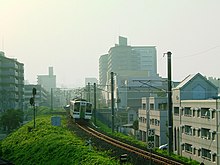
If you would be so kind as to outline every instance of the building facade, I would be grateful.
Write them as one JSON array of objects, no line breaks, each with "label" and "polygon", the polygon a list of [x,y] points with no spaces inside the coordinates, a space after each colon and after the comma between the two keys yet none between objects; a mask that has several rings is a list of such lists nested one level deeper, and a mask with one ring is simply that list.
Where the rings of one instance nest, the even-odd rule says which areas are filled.
[{"label": "building facade", "polygon": [[30,85],[25,85],[24,88],[25,89],[24,92],[24,99],[25,109],[27,109],[30,105],[30,98],[33,97],[33,92],[32,94],[33,88],[36,88],[36,92],[35,101],[36,106],[49,106],[49,102],[48,97],[49,95],[47,91],[40,85],[34,85],[28,84]]},{"label": "building facade", "polygon": [[219,129],[219,123],[218,100],[213,99],[213,97],[218,95],[218,88],[209,81],[203,76],[199,73],[194,75],[190,75],[183,80],[176,88],[173,88],[173,129],[174,133],[173,144],[173,149],[175,153],[198,161],[208,165],[215,164],[220,165],[218,154],[220,149],[219,145],[220,139],[218,135]]},{"label": "building facade", "polygon": [[[138,93],[137,90],[142,90],[144,85],[138,82],[134,82],[134,80],[160,80],[159,76],[157,73],[157,54],[155,46],[131,46],[127,45],[127,38],[119,36],[119,43],[109,49],[108,54],[102,55],[99,60],[99,76],[100,80],[99,81],[104,91],[109,91],[111,82],[111,72],[115,73],[114,74],[114,85],[115,107],[118,109],[126,109],[127,107],[134,108],[134,106],[136,111],[141,103],[141,97],[146,96],[146,90],[144,93],[143,91]],[[107,105],[109,105],[108,99],[111,98],[110,93],[103,92],[104,99]]]},{"label": "building facade", "polygon": [[156,47],[154,46],[131,46],[127,45],[127,38],[119,36],[119,44],[117,44],[109,49],[108,54],[102,55],[99,60],[99,74],[100,84],[105,85],[110,79],[110,73],[112,72],[116,73],[120,75],[125,72],[129,73],[129,71],[145,71],[145,77],[149,76],[153,76],[157,75],[157,56]]},{"label": "building facade", "polygon": [[167,110],[167,98],[155,97],[143,97],[142,100],[142,106],[139,110],[138,112],[139,124],[139,136],[142,141],[147,141],[147,135],[148,129],[155,129],[155,147],[159,147],[159,146],[167,143],[167,125],[166,127],[168,111]]},{"label": "building facade", "polygon": [[99,84],[106,85],[107,79],[107,74],[108,64],[107,66],[108,62],[108,54],[106,54],[101,56],[100,55],[99,62]]},{"label": "building facade", "polygon": [[19,109],[23,110],[24,104],[24,64],[19,62],[16,59],[6,58],[4,52],[0,52],[0,110],[3,111],[10,109]]},{"label": "building facade", "polygon": [[43,85],[41,86],[49,92],[51,92],[51,89],[55,89],[56,87],[56,75],[54,75],[53,71],[53,67],[49,67],[49,74],[47,75],[38,75],[38,85]]}]

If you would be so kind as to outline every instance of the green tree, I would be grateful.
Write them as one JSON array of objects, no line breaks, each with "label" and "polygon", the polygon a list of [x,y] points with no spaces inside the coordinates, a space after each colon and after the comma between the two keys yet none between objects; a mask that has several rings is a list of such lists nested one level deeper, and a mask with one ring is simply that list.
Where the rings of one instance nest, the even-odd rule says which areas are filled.
[{"label": "green tree", "polygon": [[140,121],[136,120],[133,122],[133,126],[135,137],[135,138],[139,138],[137,136],[137,132],[139,128],[139,122]]},{"label": "green tree", "polygon": [[2,115],[0,119],[0,121],[3,127],[3,129],[9,131],[9,132],[14,129],[18,128],[23,121],[23,112],[22,110],[18,110],[10,109],[11,110],[6,110],[6,111],[2,113]]},{"label": "green tree", "polygon": [[135,120],[133,123],[133,128],[134,130],[138,130],[139,128],[138,124],[139,126],[138,121],[139,120]]}]

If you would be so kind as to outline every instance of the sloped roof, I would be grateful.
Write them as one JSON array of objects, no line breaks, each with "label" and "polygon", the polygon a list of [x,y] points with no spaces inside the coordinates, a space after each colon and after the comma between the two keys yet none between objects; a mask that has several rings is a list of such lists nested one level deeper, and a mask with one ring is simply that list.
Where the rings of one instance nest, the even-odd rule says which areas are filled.
[{"label": "sloped roof", "polygon": [[198,76],[202,77],[202,78],[208,82],[208,83],[216,88],[217,88],[217,87],[203,76],[199,73],[195,74],[191,74],[189,75],[181,82],[180,83],[175,89],[179,89],[183,87],[191,80]]},{"label": "sloped roof", "polygon": [[181,88],[189,82],[196,74],[191,74],[189,75],[175,87],[178,89],[180,89]]}]

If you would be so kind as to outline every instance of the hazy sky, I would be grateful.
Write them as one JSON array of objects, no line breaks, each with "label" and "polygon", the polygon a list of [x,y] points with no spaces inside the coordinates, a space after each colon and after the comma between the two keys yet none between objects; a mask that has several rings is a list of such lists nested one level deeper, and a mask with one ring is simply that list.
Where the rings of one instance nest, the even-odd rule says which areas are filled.
[{"label": "hazy sky", "polygon": [[109,49],[117,43],[119,35],[127,37],[129,45],[156,46],[157,50],[158,68],[158,72],[160,76],[167,77],[167,59],[162,54],[170,50],[173,54],[172,59],[172,76],[173,80],[182,80],[189,74],[193,74],[199,72],[208,77],[220,77],[220,1],[218,0],[0,0],[0,50],[4,51],[6,56],[10,58],[16,58],[20,62],[24,63],[25,71],[25,79],[32,83],[37,83],[37,75],[43,75],[48,74],[48,66],[54,66],[54,72],[57,76],[57,85],[83,86],[85,77],[98,77],[98,61],[100,56],[107,53]]}]

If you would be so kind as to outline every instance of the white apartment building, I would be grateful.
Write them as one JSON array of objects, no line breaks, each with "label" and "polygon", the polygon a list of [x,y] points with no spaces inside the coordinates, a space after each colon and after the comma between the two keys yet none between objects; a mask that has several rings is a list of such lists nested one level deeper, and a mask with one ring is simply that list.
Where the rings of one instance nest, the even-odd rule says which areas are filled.
[{"label": "white apartment building", "polygon": [[185,157],[191,158],[200,162],[204,162],[206,165],[217,164],[217,154],[219,154],[219,143],[218,145],[220,139],[217,133],[219,129],[219,123],[218,125],[219,116],[216,105],[216,100],[211,99],[209,100],[185,100],[181,101],[181,106],[174,106],[174,117],[173,115],[174,121],[174,152]]},{"label": "white apartment building", "polygon": [[148,129],[155,129],[155,146],[158,147],[161,145],[165,144],[167,143],[167,139],[166,135],[167,129],[166,125],[168,112],[167,109],[167,98],[151,97],[143,97],[142,100],[142,105],[141,110],[140,108],[138,112],[139,124],[139,134],[140,140],[145,141],[147,141],[147,135]]},{"label": "white apartment building", "polygon": [[207,165],[215,164],[220,165],[219,154],[220,147],[219,146],[220,139],[218,134],[219,132],[219,123],[218,100],[212,99],[215,95],[216,97],[218,92],[218,88],[205,78],[205,77],[198,73],[199,74],[194,75],[190,75],[183,80],[176,88],[173,88],[173,129],[174,133],[173,144],[173,149],[175,153],[185,157],[191,158]]}]

